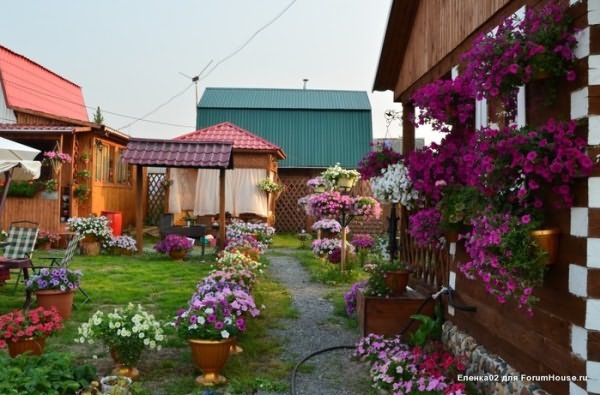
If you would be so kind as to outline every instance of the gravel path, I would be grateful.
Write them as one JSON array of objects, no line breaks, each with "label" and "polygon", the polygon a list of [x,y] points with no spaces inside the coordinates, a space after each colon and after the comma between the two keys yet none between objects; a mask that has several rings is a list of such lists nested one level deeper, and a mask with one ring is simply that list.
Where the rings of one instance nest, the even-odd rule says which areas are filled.
[{"label": "gravel path", "polygon": [[[358,330],[352,330],[333,322],[333,304],[324,298],[331,291],[331,287],[310,281],[309,275],[290,251],[278,249],[277,252],[286,254],[285,256],[273,255],[269,257],[271,264],[269,269],[274,277],[289,290],[293,297],[293,303],[299,312],[299,318],[292,320],[286,320],[282,329],[273,330],[274,335],[282,338],[285,346],[285,360],[295,365],[299,360],[311,353],[324,348],[340,345],[353,345],[359,337]],[[312,358],[304,363],[296,379],[296,395],[365,395],[370,393],[369,386],[368,369],[366,365],[350,361],[351,350],[336,350]]]}]

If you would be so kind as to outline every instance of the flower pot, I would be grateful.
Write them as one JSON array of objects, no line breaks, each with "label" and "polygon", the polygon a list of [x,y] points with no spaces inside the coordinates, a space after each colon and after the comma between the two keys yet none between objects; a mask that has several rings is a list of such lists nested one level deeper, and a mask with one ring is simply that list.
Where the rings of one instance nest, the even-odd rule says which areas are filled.
[{"label": "flower pot", "polygon": [[243,352],[243,350],[237,343],[237,339],[235,338],[233,338],[233,342],[230,347],[230,355],[235,355],[239,354]]},{"label": "flower pot", "polygon": [[43,191],[41,194],[42,198],[48,200],[58,200],[58,192],[56,191],[48,192],[50,191]]},{"label": "flower pot", "polygon": [[354,186],[354,182],[351,178],[345,177],[340,177],[337,181],[337,185],[338,187],[347,188],[352,188],[353,184]]},{"label": "flower pot", "polygon": [[114,375],[119,376],[126,377],[134,381],[140,374],[138,369],[134,367],[130,366],[125,366],[121,361],[118,355],[118,352],[113,348],[111,348],[110,351],[111,356],[115,364],[115,368],[111,371]]},{"label": "flower pot", "polygon": [[384,276],[384,281],[386,285],[391,291],[391,296],[398,296],[403,295],[406,291],[406,287],[408,284],[409,272],[404,270],[397,270],[399,271],[386,272]]},{"label": "flower pot", "polygon": [[45,347],[45,337],[39,337],[35,338],[31,338],[23,339],[16,342],[8,341],[7,343],[8,345],[9,355],[14,358],[15,357],[26,352],[30,352],[31,355],[42,355]]},{"label": "flower pot", "polygon": [[187,254],[187,251],[185,250],[173,250],[169,252],[169,255],[172,260],[178,260],[176,261],[183,260]]},{"label": "flower pot", "polygon": [[100,252],[100,243],[97,241],[87,241],[84,239],[81,243],[82,247],[83,255],[90,256],[98,256]]},{"label": "flower pot", "polygon": [[333,239],[337,238],[338,234],[326,229],[321,229],[321,233],[320,234],[321,238],[326,238]]},{"label": "flower pot", "polygon": [[[132,383],[132,379],[128,377],[115,375],[116,376],[108,376],[104,377],[100,380],[101,384],[101,389],[104,394],[119,395],[129,395],[129,388]],[[117,387],[117,383],[119,384]]]},{"label": "flower pot", "polygon": [[235,340],[231,338],[219,341],[188,339],[190,345],[194,362],[198,368],[202,370],[203,375],[196,377],[196,382],[200,385],[207,386],[211,386],[224,383],[227,381],[225,377],[219,374],[220,371],[224,366],[230,354],[230,350]]},{"label": "flower pot", "polygon": [[559,241],[560,229],[556,228],[552,228],[548,229],[543,229],[532,231],[531,234],[538,247],[547,253],[547,255],[544,261],[544,265],[553,265],[557,262],[558,258],[558,249]]},{"label": "flower pot", "polygon": [[97,237],[94,235],[90,234],[86,234],[83,239],[82,241],[85,242],[93,242],[97,241]]},{"label": "flower pot", "polygon": [[70,318],[72,311],[73,301],[75,292],[72,290],[68,291],[54,290],[43,290],[35,292],[38,306],[42,306],[47,309],[55,306],[62,319],[66,320]]},{"label": "flower pot", "polygon": [[51,244],[49,240],[41,242],[38,242],[37,249],[39,250],[46,251],[50,250]]},{"label": "flower pot", "polygon": [[456,243],[458,240],[458,232],[456,231],[447,231],[444,235],[448,243]]},{"label": "flower pot", "polygon": [[323,186],[318,186],[314,188],[314,192],[317,193],[321,193],[325,192],[325,187]]}]

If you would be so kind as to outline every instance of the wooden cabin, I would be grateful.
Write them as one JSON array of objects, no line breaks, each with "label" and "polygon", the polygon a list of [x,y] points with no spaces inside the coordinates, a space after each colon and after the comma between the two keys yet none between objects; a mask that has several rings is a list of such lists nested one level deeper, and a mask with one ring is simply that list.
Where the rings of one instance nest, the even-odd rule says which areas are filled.
[{"label": "wooden cabin", "polygon": [[43,190],[31,197],[9,197],[0,218],[0,226],[5,230],[12,221],[27,220],[39,223],[40,229],[64,233],[68,218],[101,213],[105,211],[120,211],[124,226],[134,224],[136,200],[134,188],[135,182],[131,168],[119,159],[129,139],[128,135],[107,126],[90,122],[82,93],[81,87],[27,58],[0,45],[0,136],[22,143],[42,151],[37,159],[42,160],[44,151],[54,151],[68,154],[73,159],[71,163],[64,163],[57,173],[49,166],[43,166],[38,185],[42,186],[53,178],[57,183],[57,193],[49,193]]},{"label": "wooden cabin", "polygon": [[[446,324],[444,338],[446,345],[456,352],[467,352],[473,367],[468,373],[475,375],[517,373],[543,376],[547,375],[570,376],[566,379],[538,379],[536,384],[520,387],[521,383],[491,383],[485,393],[512,393],[516,394],[547,393],[533,388],[542,388],[552,394],[600,394],[600,173],[596,166],[592,176],[576,180],[574,207],[561,209],[549,208],[546,217],[552,226],[560,228],[559,261],[546,272],[543,285],[535,291],[540,300],[531,319],[511,304],[500,305],[485,291],[481,282],[469,280],[451,262],[449,270],[439,275],[456,291],[457,303],[475,307],[476,311],[464,311],[450,307],[445,310],[452,325]],[[393,90],[396,101],[402,103],[406,113],[413,111],[411,96],[418,88],[436,79],[460,73],[460,57],[469,47],[474,37],[491,31],[506,17],[529,8],[541,7],[550,2],[536,0],[396,0],[392,4],[374,86],[377,91]],[[576,120],[577,134],[588,141],[588,154],[594,159],[600,152],[600,75],[597,71],[600,63],[600,2],[593,0],[560,0],[577,29],[576,66],[577,78],[573,81],[560,81],[557,87],[557,100],[549,107],[535,105],[544,89],[539,82],[528,83],[523,89],[524,94],[519,98],[519,115],[530,125],[538,125],[550,116],[562,120]],[[403,123],[404,152],[414,149],[414,125],[406,119]],[[476,121],[489,122],[490,112],[478,103]],[[457,245],[456,260],[465,259],[465,252]]]}]

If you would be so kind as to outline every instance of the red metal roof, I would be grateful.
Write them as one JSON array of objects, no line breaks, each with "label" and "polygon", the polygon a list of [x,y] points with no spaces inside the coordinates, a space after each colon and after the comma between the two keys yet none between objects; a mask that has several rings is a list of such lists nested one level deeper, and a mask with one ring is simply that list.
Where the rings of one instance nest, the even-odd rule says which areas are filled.
[{"label": "red metal roof", "polygon": [[272,151],[277,153],[281,159],[285,159],[285,155],[280,147],[263,138],[256,135],[230,122],[224,122],[176,137],[175,140],[190,141],[221,141],[223,140],[232,141],[234,150],[245,150],[268,151]]},{"label": "red metal roof", "polygon": [[183,141],[148,139],[132,139],[127,143],[127,148],[123,155],[123,160],[131,164],[146,166],[173,167],[214,168],[233,168],[232,154],[233,143],[225,141]]},{"label": "red metal roof", "polygon": [[82,121],[89,121],[81,87],[25,57],[10,50],[0,45],[0,77],[7,105],[10,109],[28,109],[45,113],[69,118]]}]

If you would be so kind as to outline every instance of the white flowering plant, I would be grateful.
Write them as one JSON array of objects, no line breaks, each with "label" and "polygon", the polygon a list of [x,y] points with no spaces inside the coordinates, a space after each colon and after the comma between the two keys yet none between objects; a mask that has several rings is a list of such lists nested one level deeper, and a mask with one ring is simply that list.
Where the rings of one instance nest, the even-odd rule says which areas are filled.
[{"label": "white flowering plant", "polygon": [[371,178],[370,183],[373,194],[376,199],[382,202],[393,203],[399,203],[410,209],[414,207],[419,199],[419,193],[413,188],[413,184],[409,176],[408,169],[402,161],[389,166],[381,171],[381,176]]},{"label": "white flowering plant", "polygon": [[107,313],[96,311],[90,319],[78,328],[77,342],[93,344],[97,340],[101,340],[111,351],[115,355],[115,359],[127,367],[133,367],[140,358],[145,348],[153,350],[160,350],[162,344],[166,339],[162,328],[163,324],[139,305],[130,304],[124,308],[115,308],[113,312]]},{"label": "white flowering plant", "polygon": [[253,237],[258,241],[264,244],[271,244],[273,236],[275,233],[275,229],[266,223],[258,223],[246,222],[237,219],[233,219],[226,229],[226,236],[227,240],[239,239],[246,235],[249,235]]},{"label": "white flowering plant", "polygon": [[335,165],[326,169],[321,175],[326,185],[332,188],[336,186],[340,178],[347,178],[351,180],[353,186],[360,178],[360,174],[357,170],[345,169],[340,166],[340,162]]},{"label": "white flowering plant", "polygon": [[129,252],[137,252],[137,245],[136,240],[129,236],[123,235],[121,236],[113,236],[108,240],[104,243],[104,247],[109,249],[112,248],[119,248]]},{"label": "white flowering plant", "polygon": [[87,217],[76,217],[70,218],[67,222],[70,230],[75,232],[82,236],[94,236],[99,241],[109,240],[111,238],[112,234],[111,230],[109,226],[110,220],[104,216],[91,216]]}]

